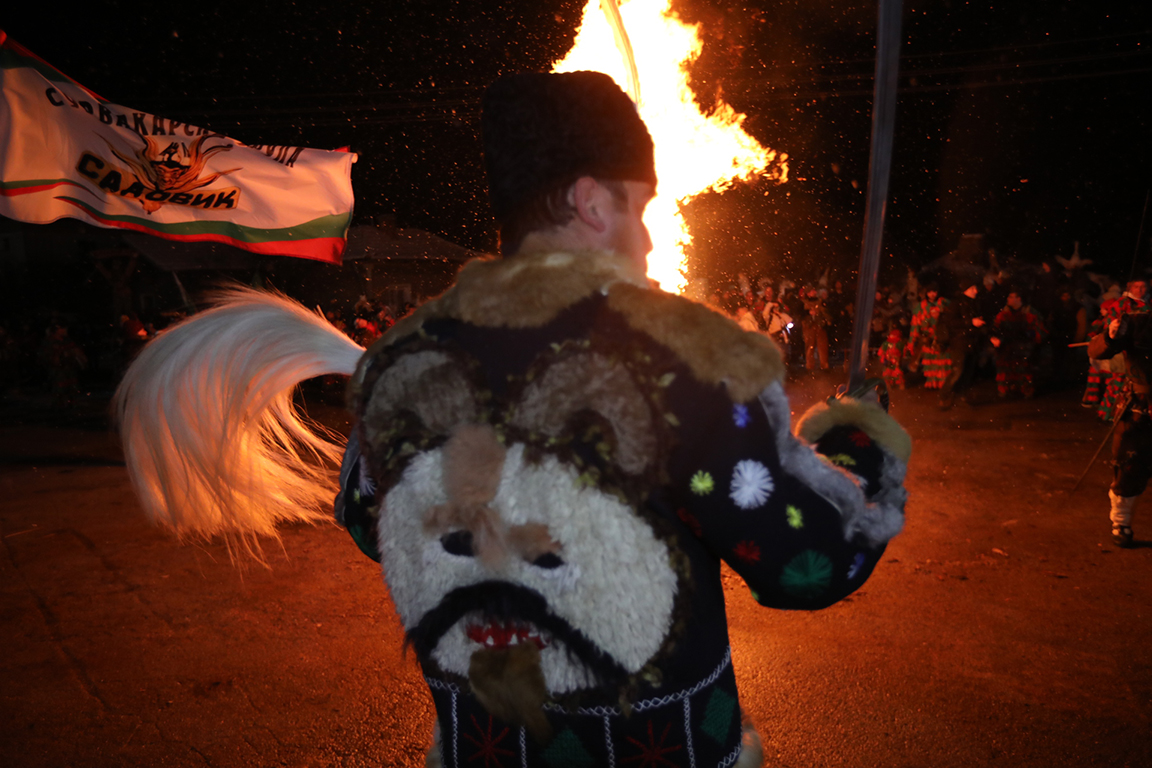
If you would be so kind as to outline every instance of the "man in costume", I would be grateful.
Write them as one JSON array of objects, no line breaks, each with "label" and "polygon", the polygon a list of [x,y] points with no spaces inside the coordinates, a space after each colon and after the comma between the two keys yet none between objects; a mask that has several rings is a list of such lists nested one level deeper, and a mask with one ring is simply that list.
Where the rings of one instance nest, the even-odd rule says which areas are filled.
[{"label": "man in costume", "polygon": [[[1103,302],[1100,308],[1100,317],[1095,320],[1092,326],[1094,334],[1100,334],[1106,331],[1112,322],[1124,316],[1145,313],[1149,311],[1147,299],[1148,286],[1146,281],[1142,279],[1130,280],[1125,290],[1119,297]],[[1098,417],[1105,421],[1110,422],[1116,418],[1128,386],[1128,378],[1123,358],[1110,360],[1097,360],[1095,365],[1102,365],[1107,368],[1107,377],[1101,377],[1100,394],[1096,410]]]},{"label": "man in costume", "polygon": [[903,356],[904,344],[901,329],[895,325],[889,330],[886,340],[880,345],[878,357],[882,365],[882,376],[888,389],[905,389],[904,373],[901,365]]},{"label": "man in costume", "polygon": [[[816,609],[859,589],[902,524],[910,438],[879,406],[841,398],[806,413],[793,436],[780,352],[764,334],[746,331],[700,304],[652,288],[644,273],[651,244],[641,217],[656,185],[651,138],[627,96],[605,74],[581,72],[503,77],[485,96],[482,121],[492,207],[501,230],[501,258],[466,264],[452,289],[399,322],[361,357],[345,341],[311,342],[323,321],[298,308],[280,307],[294,347],[276,336],[282,325],[250,323],[262,336],[256,355],[283,344],[279,369],[351,373],[350,402],[358,420],[345,451],[336,513],[362,551],[381,562],[391,596],[429,686],[437,716],[428,765],[587,765],[756,766],[762,760],[755,732],[743,726],[728,640],[720,564],[723,558],[744,578],[760,604],[779,608]],[[179,376],[165,355],[142,355],[117,396],[130,467],[148,511],[179,530],[260,532],[285,514],[285,505],[241,497],[244,528],[218,508],[186,515],[188,497],[210,506],[233,491],[213,472],[179,486],[179,499],[157,495],[158,477],[181,475],[200,465],[244,466],[244,455],[149,466],[153,458],[179,454],[175,441],[156,441],[155,401]],[[244,324],[276,302],[245,294],[161,345],[161,353],[199,342],[230,363],[238,359],[211,332]],[[274,365],[259,362],[220,366],[234,382],[219,405],[207,394],[180,418],[263,411],[250,403],[282,384],[252,376]],[[303,500],[311,490],[303,461],[249,461],[246,472],[295,473],[286,487]],[[264,433],[296,433],[282,412]],[[231,446],[271,445],[254,439],[228,441]]]},{"label": "man in costume", "polygon": [[1150,378],[1152,374],[1152,317],[1144,306],[1131,313],[1122,313],[1110,320],[1105,330],[1090,341],[1088,352],[1092,360],[1111,359],[1118,355],[1123,355],[1126,373],[1126,388],[1120,395],[1119,420],[1113,438],[1114,479],[1109,490],[1113,541],[1120,547],[1130,547],[1133,541],[1132,518],[1139,496],[1143,493],[1152,474],[1152,419],[1149,414]]},{"label": "man in costume", "polygon": [[951,360],[945,352],[938,337],[938,330],[941,314],[949,304],[948,300],[940,296],[938,286],[931,282],[926,288],[925,297],[920,301],[919,309],[912,318],[906,354],[923,373],[925,389],[941,389],[950,373]]},{"label": "man in costume", "polygon": [[815,372],[818,358],[820,370],[828,370],[830,365],[829,354],[829,337],[828,333],[832,320],[821,292],[814,288],[809,288],[802,297],[805,313],[802,321],[803,335],[805,342],[805,366],[807,373]]},{"label": "man in costume", "polygon": [[764,307],[761,314],[769,337],[782,349],[783,360],[787,361],[791,330],[793,323],[793,319],[781,302],[776,301],[774,289],[770,284],[763,288]]},{"label": "man in costume", "polygon": [[1005,398],[1014,391],[1019,391],[1026,399],[1035,395],[1035,387],[1032,357],[1036,348],[1044,339],[1046,331],[1039,316],[1031,307],[1024,304],[1020,289],[1012,287],[1008,295],[1006,305],[996,316],[993,324],[991,341],[996,350],[995,361],[997,372],[998,397]]},{"label": "man in costume", "polygon": [[975,381],[981,350],[986,337],[982,330],[986,323],[980,312],[980,303],[978,297],[978,286],[974,281],[944,308],[936,331],[939,345],[951,363],[946,367],[949,372],[942,386],[939,404],[942,410],[951,409],[957,394],[966,399],[966,394]]}]

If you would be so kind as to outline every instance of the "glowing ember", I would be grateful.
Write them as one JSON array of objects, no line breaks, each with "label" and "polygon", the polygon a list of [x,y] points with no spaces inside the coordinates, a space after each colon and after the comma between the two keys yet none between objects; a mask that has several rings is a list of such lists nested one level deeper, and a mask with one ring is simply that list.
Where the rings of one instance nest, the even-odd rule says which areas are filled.
[{"label": "glowing ember", "polygon": [[[596,70],[608,74],[630,94],[640,93],[639,111],[652,134],[655,145],[656,168],[659,181],[658,195],[648,207],[645,219],[654,243],[647,273],[666,291],[682,292],[687,282],[684,272],[689,236],[678,205],[707,190],[724,190],[736,182],[764,176],[782,183],[787,179],[787,155],[761,146],[741,128],[745,117],[721,102],[713,114],[706,116],[700,113],[687,82],[687,66],[700,54],[701,46],[696,26],[687,26],[669,14],[669,0],[631,0],[618,8],[627,33],[625,38],[609,24],[613,9],[601,10],[601,0],[589,0],[572,50],[554,66],[554,71]],[[630,65],[622,39],[630,40],[639,83],[630,82]]]}]

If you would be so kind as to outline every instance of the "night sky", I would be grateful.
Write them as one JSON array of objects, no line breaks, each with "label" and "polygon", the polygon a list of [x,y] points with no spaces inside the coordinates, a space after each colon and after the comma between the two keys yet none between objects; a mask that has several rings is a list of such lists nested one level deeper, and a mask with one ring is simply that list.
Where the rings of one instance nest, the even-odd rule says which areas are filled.
[{"label": "night sky", "polygon": [[[478,250],[495,247],[479,157],[478,112],[482,89],[502,72],[546,69],[570,47],[583,5],[575,0],[433,2],[167,5],[107,1],[66,12],[60,5],[24,3],[0,22],[9,35],[100,95],[116,103],[213,129],[250,144],[294,144],[327,149],[348,145],[361,156],[352,174],[357,200],[355,223],[386,215]],[[981,233],[1002,255],[1033,261],[1071,253],[1073,241],[1103,269],[1123,277],[1132,261],[1145,194],[1152,184],[1152,10],[1147,2],[997,3],[938,0],[906,3],[895,156],[884,248],[887,277],[954,249],[961,233]],[[789,154],[792,180],[780,187],[763,182],[691,201],[687,213],[697,239],[691,268],[714,277],[742,270],[809,277],[830,265],[848,274],[859,257],[869,146],[875,5],[856,2],[705,3],[693,0],[673,4],[686,21],[701,22],[705,49],[692,72],[699,101],[708,106],[719,94],[749,118],[745,126],[761,143]],[[1147,264],[1151,223],[1146,224],[1140,259]]]}]

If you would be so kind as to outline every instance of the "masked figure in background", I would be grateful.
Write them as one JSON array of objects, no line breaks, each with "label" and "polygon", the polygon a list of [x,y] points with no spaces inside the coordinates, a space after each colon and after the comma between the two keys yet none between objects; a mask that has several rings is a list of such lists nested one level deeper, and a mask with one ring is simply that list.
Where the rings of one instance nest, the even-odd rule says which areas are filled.
[{"label": "masked figure in background", "polygon": [[832,321],[823,297],[817,289],[809,288],[802,296],[805,313],[802,321],[805,344],[805,368],[810,374],[816,370],[818,358],[820,370],[828,370],[830,365],[829,354],[829,340],[828,331]]},{"label": "masked figure in background", "polygon": [[774,289],[769,285],[763,289],[764,306],[762,312],[764,326],[769,336],[782,350],[784,362],[788,360],[790,338],[793,325],[793,319],[781,302],[776,300]]},{"label": "masked figure in background", "polygon": [[880,345],[878,357],[883,366],[882,376],[888,388],[901,390],[905,388],[905,379],[902,364],[903,351],[905,346],[901,329],[897,325],[889,330],[885,341]]},{"label": "masked figure in background", "polygon": [[987,323],[980,313],[977,283],[972,283],[943,309],[937,328],[938,343],[950,361],[948,367],[949,373],[942,386],[939,405],[942,410],[949,410],[954,403],[954,398],[958,394],[967,401],[967,392],[974,383],[982,350],[987,344],[985,330]]},{"label": "masked figure in background", "polygon": [[[1107,375],[1100,378],[1098,403],[1096,409],[1097,415],[1102,421],[1110,422],[1114,420],[1129,388],[1129,378],[1127,374],[1125,356],[1117,356],[1110,359],[1094,360],[1094,365],[1104,367]],[[1100,308],[1101,313],[1092,326],[1094,334],[1104,334],[1113,321],[1125,316],[1147,313],[1149,309],[1147,300],[1148,284],[1144,279],[1137,279],[1129,282],[1125,291],[1119,297],[1103,302]]]},{"label": "masked figure in background", "polygon": [[951,370],[951,358],[942,350],[937,336],[940,316],[949,302],[940,296],[936,285],[929,285],[917,311],[912,317],[908,343],[907,354],[922,371],[925,379],[924,386],[930,389],[941,389]]},{"label": "masked figure in background", "polygon": [[996,378],[999,398],[1005,398],[1014,391],[1019,391],[1026,399],[1035,395],[1034,373],[1032,359],[1033,354],[1047,333],[1038,314],[1030,307],[1025,305],[1020,290],[1014,288],[1009,291],[1006,306],[996,316],[991,332],[991,341],[996,350],[995,362],[997,371]]},{"label": "masked figure in background", "polygon": [[1091,359],[1108,359],[1123,354],[1127,375],[1127,389],[1122,395],[1122,405],[1113,439],[1114,479],[1109,490],[1113,541],[1120,547],[1130,547],[1133,542],[1132,518],[1138,498],[1146,489],[1152,470],[1152,419],[1149,414],[1150,379],[1152,375],[1152,315],[1144,311],[1133,314],[1124,314],[1110,321],[1104,332],[1092,339],[1087,350]]},{"label": "masked figure in background", "polygon": [[[267,532],[278,519],[317,515],[325,486],[313,464],[283,451],[301,443],[328,457],[336,448],[304,433],[287,400],[293,381],[324,373],[351,374],[350,403],[357,420],[345,452],[336,514],[361,550],[378,561],[437,708],[429,765],[576,765],[755,766],[762,760],[755,732],[743,724],[728,638],[720,564],[728,561],[764,606],[812,610],[832,604],[861,586],[902,524],[910,438],[880,407],[845,399],[816,406],[792,432],[779,351],[763,333],[747,332],[704,306],[653,288],[644,274],[650,241],[641,217],[656,185],[652,141],[629,98],[605,74],[579,73],[503,77],[486,93],[482,122],[492,207],[501,228],[501,257],[465,265],[453,287],[392,327],[366,354],[314,315],[280,298],[246,293],[166,334],[143,352],[117,398],[132,476],[150,514],[184,532]],[[191,408],[167,407],[169,395],[191,398]]]}]

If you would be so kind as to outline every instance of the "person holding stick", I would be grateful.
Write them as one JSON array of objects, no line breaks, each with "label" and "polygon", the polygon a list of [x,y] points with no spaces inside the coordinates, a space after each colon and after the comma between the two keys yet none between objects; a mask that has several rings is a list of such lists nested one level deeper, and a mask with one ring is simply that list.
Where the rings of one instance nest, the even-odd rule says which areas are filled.
[{"label": "person holding stick", "polygon": [[835,603],[862,586],[902,524],[910,437],[879,405],[845,397],[813,407],[792,430],[780,350],[762,333],[745,331],[704,305],[655,289],[645,276],[650,240],[642,216],[656,186],[653,143],[632,102],[606,74],[518,74],[499,79],[485,95],[481,119],[492,209],[500,229],[501,257],[466,264],[453,287],[398,322],[366,352],[297,304],[246,290],[160,337],[140,354],[117,395],[129,471],[150,515],[180,531],[205,534],[270,532],[277,519],[304,519],[328,486],[306,458],[339,450],[301,427],[287,397],[295,380],[332,373],[350,374],[349,403],[356,420],[344,454],[335,513],[361,551],[382,563],[384,578],[437,710],[427,765],[586,765],[757,766],[763,758],[754,729],[743,722],[728,636],[720,561],[740,573],[760,605],[813,610]]},{"label": "person holding stick", "polygon": [[1152,373],[1152,315],[1144,308],[1130,314],[1125,313],[1110,320],[1104,331],[1089,342],[1088,353],[1092,359],[1110,359],[1118,355],[1124,356],[1127,379],[1127,391],[1123,398],[1124,404],[1117,414],[1113,438],[1113,481],[1109,489],[1113,542],[1122,549],[1133,545],[1133,515],[1138,500],[1145,490],[1152,472],[1152,419],[1149,414],[1150,377]]}]

